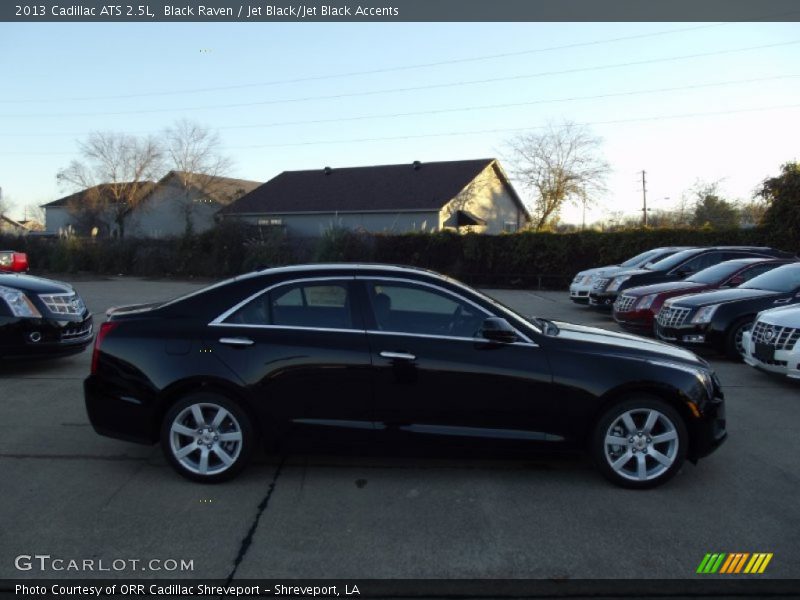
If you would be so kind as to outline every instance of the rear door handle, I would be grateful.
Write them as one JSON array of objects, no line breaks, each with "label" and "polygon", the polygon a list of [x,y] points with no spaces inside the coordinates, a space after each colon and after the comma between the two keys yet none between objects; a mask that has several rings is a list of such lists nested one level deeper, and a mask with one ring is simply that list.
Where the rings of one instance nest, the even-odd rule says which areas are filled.
[{"label": "rear door handle", "polygon": [[416,356],[412,354],[403,352],[382,351],[380,354],[381,357],[392,359],[398,359],[412,361],[416,360]]},{"label": "rear door handle", "polygon": [[248,338],[242,337],[224,337],[219,339],[219,342],[226,345],[235,346],[250,346],[254,344],[254,341]]}]

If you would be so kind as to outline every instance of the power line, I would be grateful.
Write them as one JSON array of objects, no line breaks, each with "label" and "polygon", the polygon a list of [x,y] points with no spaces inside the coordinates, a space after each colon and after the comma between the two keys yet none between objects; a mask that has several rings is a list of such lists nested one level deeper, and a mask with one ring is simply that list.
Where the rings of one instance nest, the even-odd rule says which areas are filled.
[{"label": "power line", "polygon": [[100,100],[112,100],[200,93],[282,85],[395,72],[459,64],[534,54],[634,40],[739,24],[735,22],[723,22],[669,30],[583,42],[518,51],[452,59],[432,62],[375,69],[270,81],[156,92],[145,92],[117,95],[58,98],[12,99],[0,99],[0,104],[9,103],[46,103]]},{"label": "power line", "polygon": [[73,113],[30,114],[4,115],[10,118],[56,118],[87,116],[109,116],[203,110],[226,108],[237,108],[322,100],[326,100],[405,92],[509,81],[602,70],[668,62],[728,54],[800,44],[799,39],[785,42],[669,57],[570,69],[485,79],[450,82],[400,88],[395,88],[286,99],[251,102],[164,109],[149,109],[124,111]]},{"label": "power line", "polygon": [[[718,87],[732,85],[756,83],[786,79],[799,78],[800,74],[791,74],[765,77],[734,80],[679,86],[626,91],[592,95],[533,100],[529,101],[483,105],[393,113],[388,113],[308,120],[289,121],[255,124],[243,124],[217,127],[216,130],[272,128],[286,126],[349,122],[376,119],[383,119],[486,110],[504,108],[510,108],[552,103],[613,98],[657,93],[661,93]],[[75,133],[34,133],[0,134],[0,137],[44,137],[77,136],[85,135],[87,132]],[[138,132],[143,135],[148,132]]]},{"label": "power line", "polygon": [[[539,125],[535,126],[442,132],[438,133],[379,137],[330,140],[323,140],[274,144],[263,144],[226,147],[222,150],[234,150],[306,146],[391,141],[473,135],[495,133],[508,133],[537,130],[546,128],[546,126]],[[651,121],[656,122],[666,120],[715,116],[800,108],[800,104],[781,105],[706,112],[688,113],[600,121],[582,122],[576,124],[586,126],[611,125]],[[75,154],[71,152],[0,152],[0,155],[29,156],[61,156]]]}]

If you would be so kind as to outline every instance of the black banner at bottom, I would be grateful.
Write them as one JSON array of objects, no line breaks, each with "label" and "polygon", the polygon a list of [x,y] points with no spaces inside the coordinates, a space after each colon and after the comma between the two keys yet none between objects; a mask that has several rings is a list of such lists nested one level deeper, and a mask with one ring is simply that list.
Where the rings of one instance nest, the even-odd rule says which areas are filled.
[{"label": "black banner at bottom", "polygon": [[588,598],[598,599],[629,598],[800,598],[800,579],[766,579],[755,576],[704,577],[696,579],[646,580],[618,580],[608,579],[586,580],[484,579],[359,579],[345,580],[323,579],[246,579],[232,581],[201,579],[144,580],[122,579],[76,579],[0,580],[0,594],[1,598],[45,598],[49,599],[106,598],[265,598],[298,599],[302,598],[341,599],[456,599]]}]

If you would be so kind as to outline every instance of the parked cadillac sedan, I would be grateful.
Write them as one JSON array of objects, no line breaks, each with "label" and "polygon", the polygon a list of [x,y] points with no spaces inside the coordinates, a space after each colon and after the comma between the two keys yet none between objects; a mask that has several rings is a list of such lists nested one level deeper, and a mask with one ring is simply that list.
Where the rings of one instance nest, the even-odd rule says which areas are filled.
[{"label": "parked cadillac sedan", "polygon": [[657,315],[656,337],[664,340],[698,347],[705,346],[716,349],[732,358],[742,359],[744,352],[744,333],[752,327],[757,313],[770,308],[800,303],[800,263],[795,262],[777,268],[752,279],[736,288],[701,293],[667,300]]},{"label": "parked cadillac sedan", "polygon": [[99,434],[147,444],[160,442],[168,461],[182,476],[207,483],[228,479],[241,471],[258,442],[279,439],[294,431],[366,432],[377,438],[398,437],[410,441],[438,436],[472,438],[477,445],[495,439],[554,445],[565,444],[589,450],[602,474],[618,485],[641,488],[659,485],[674,475],[686,458],[695,461],[716,449],[726,438],[724,402],[719,383],[708,364],[689,351],[652,341],[593,328],[524,317],[487,296],[452,279],[423,270],[395,266],[342,264],[299,266],[265,270],[234,278],[173,301],[114,310],[98,332],[90,375],[83,386],[90,421]]},{"label": "parked cadillac sedan", "polygon": [[786,260],[753,258],[726,261],[704,269],[682,280],[635,287],[627,289],[618,297],[613,306],[613,319],[625,329],[638,333],[653,334],[655,317],[666,299],[673,297],[692,294],[716,289],[736,287],[761,274],[790,262]]},{"label": "parked cadillac sedan", "polygon": [[83,301],[70,285],[56,281],[20,274],[0,274],[0,357],[41,357],[62,356],[81,352],[91,343],[93,336],[93,320]]},{"label": "parked cadillac sedan", "polygon": [[743,332],[744,359],[747,364],[762,370],[787,376],[792,379],[800,379],[800,305],[792,305],[770,309],[759,313],[751,330]]}]

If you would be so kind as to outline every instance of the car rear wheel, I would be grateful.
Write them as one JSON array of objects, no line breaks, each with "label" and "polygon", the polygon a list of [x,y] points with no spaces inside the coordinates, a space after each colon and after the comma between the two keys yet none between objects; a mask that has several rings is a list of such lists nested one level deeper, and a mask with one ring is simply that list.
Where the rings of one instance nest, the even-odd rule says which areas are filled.
[{"label": "car rear wheel", "polygon": [[599,419],[593,435],[591,451],[596,464],[603,475],[612,482],[623,487],[643,489],[661,485],[675,475],[684,462],[688,445],[688,436],[685,423],[676,410],[663,400],[648,396],[637,396],[614,405]]},{"label": "car rear wheel", "polygon": [[752,328],[754,320],[752,316],[735,322],[729,329],[725,337],[725,353],[729,358],[737,360],[742,360],[744,356],[745,352],[743,344],[743,336],[744,332]]},{"label": "car rear wheel", "polygon": [[171,407],[163,420],[161,434],[162,449],[169,463],[182,476],[195,481],[214,483],[230,479],[239,473],[247,463],[254,443],[254,431],[250,418],[238,405],[220,394],[208,392],[201,392],[186,396]]}]

